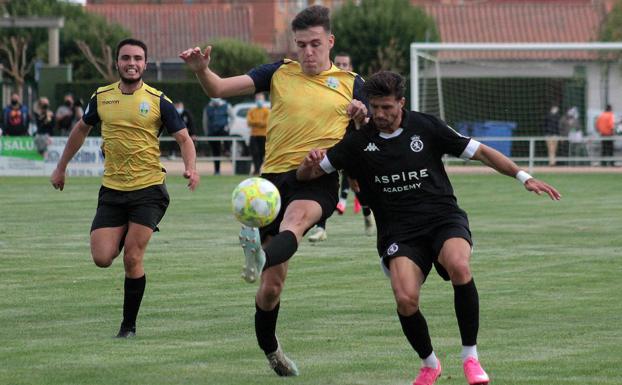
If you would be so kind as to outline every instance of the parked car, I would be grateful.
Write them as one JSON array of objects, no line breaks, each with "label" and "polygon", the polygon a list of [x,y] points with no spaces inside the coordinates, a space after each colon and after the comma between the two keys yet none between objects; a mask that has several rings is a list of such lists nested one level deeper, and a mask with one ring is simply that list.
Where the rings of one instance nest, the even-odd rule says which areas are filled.
[{"label": "parked car", "polygon": [[[250,129],[247,123],[247,113],[252,107],[256,106],[256,102],[244,102],[233,105],[233,116],[234,114],[233,122],[229,126],[229,136],[238,136],[244,139],[243,145],[242,154],[246,155],[249,154],[250,133]],[[265,104],[270,109],[270,102],[266,101]]]}]

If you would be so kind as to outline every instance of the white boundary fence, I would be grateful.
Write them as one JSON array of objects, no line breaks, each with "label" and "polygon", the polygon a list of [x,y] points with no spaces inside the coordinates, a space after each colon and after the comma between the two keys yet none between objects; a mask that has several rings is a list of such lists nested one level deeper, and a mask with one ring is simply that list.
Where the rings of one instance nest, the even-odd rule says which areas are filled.
[{"label": "white boundary fence", "polygon": [[[546,150],[546,140],[554,138],[558,141],[558,145],[556,159],[558,166],[585,166],[600,167],[603,162],[612,162],[616,165],[622,165],[622,135],[609,137],[591,136],[586,136],[579,140],[571,140],[567,137],[547,137],[541,136],[519,137],[472,137],[478,141],[490,145],[494,147],[495,142],[524,142],[528,151],[524,154],[517,155],[513,153],[509,156],[513,161],[520,165],[527,166],[531,173],[535,166],[543,166],[548,165],[548,156]],[[614,155],[605,157],[601,156],[601,146],[603,141],[614,141]],[[445,161],[447,164],[454,163],[464,163],[465,161],[461,159],[450,157],[446,157]],[[537,146],[541,146],[538,151]]]},{"label": "white boundary fence", "polygon": [[[605,138],[597,136],[587,136],[578,141],[571,141],[566,137],[558,137],[558,145],[557,164],[562,167],[585,167],[600,168],[603,162],[612,162],[617,166],[622,166],[622,135]],[[46,158],[35,159],[11,155],[7,153],[10,148],[0,148],[0,176],[49,176],[53,170],[67,141],[67,137],[53,137]],[[494,147],[495,142],[513,142],[524,143],[520,148],[524,153],[511,153],[510,158],[522,166],[527,168],[532,172],[535,167],[548,165],[548,159],[546,151],[546,136],[533,136],[531,137],[474,137],[474,139]],[[98,137],[88,137],[81,149],[68,166],[68,176],[101,176],[103,172],[103,159],[100,148],[102,139]],[[230,162],[234,173],[248,174],[250,170],[251,156],[241,156],[243,138],[237,137],[198,137],[196,142],[206,145],[211,141],[231,141],[231,156],[201,156],[197,158],[202,162],[207,162],[217,160],[224,162]],[[601,144],[603,140],[614,140],[614,155],[609,157],[601,157]],[[31,154],[37,152],[33,144],[25,145],[18,149]],[[466,161],[457,158],[446,157],[444,161],[448,164],[460,164]],[[175,142],[173,137],[160,138],[162,142]]]}]

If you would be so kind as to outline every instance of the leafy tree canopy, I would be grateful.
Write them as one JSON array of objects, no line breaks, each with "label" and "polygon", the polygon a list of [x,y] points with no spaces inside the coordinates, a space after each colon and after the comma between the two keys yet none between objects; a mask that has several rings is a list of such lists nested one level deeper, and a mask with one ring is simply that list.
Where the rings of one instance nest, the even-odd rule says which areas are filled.
[{"label": "leafy tree canopy", "polygon": [[[73,67],[73,77],[78,80],[102,79],[102,77],[86,59],[76,44],[77,40],[85,41],[95,55],[103,55],[102,48],[102,42],[114,49],[118,41],[130,36],[130,32],[118,24],[110,25],[103,17],[86,12],[82,6],[63,1],[51,0],[8,0],[0,9],[5,14],[15,17],[32,17],[36,16],[47,17],[65,17],[64,27],[60,29],[60,63],[71,63]],[[46,28],[5,28],[0,30],[0,37],[19,36],[27,37],[30,42],[27,54],[29,58],[36,58],[47,62],[48,44],[48,33]],[[33,75],[31,70],[30,78]]]},{"label": "leafy tree canopy", "polygon": [[223,77],[235,76],[246,73],[255,66],[268,62],[269,58],[264,48],[254,44],[247,43],[237,39],[224,38],[218,39],[206,45],[212,45],[210,68],[219,75]]},{"label": "leafy tree canopy", "polygon": [[359,6],[351,1],[333,13],[332,24],[332,31],[336,38],[333,53],[345,52],[351,55],[356,72],[366,76],[382,69],[387,70],[394,70],[407,77],[409,73],[410,53],[410,43],[415,42],[434,42],[440,40],[433,18],[429,16],[420,8],[411,5],[409,0],[361,0]]}]

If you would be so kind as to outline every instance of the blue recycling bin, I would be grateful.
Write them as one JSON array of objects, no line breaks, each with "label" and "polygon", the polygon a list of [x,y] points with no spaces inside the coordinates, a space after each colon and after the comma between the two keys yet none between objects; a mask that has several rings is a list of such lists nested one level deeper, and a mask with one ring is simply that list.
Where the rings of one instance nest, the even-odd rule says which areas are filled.
[{"label": "blue recycling bin", "polygon": [[[456,124],[457,131],[463,135],[476,138],[487,137],[513,137],[513,132],[517,127],[517,123],[509,121],[486,121],[484,122],[460,122]],[[496,141],[483,141],[481,142],[497,150],[503,154],[509,157],[511,156],[512,142],[510,141],[494,140]]]}]

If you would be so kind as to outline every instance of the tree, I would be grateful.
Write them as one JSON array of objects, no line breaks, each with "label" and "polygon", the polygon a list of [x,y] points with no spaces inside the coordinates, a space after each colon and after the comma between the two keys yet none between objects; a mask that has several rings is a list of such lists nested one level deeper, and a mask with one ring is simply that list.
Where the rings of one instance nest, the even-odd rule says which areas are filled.
[{"label": "tree", "polygon": [[617,0],[611,10],[606,16],[600,32],[600,41],[608,41],[615,42],[622,41],[622,1]]},{"label": "tree", "polygon": [[14,36],[8,37],[3,36],[0,40],[0,52],[7,58],[8,66],[2,66],[2,71],[14,79],[15,85],[15,90],[19,95],[23,95],[23,89],[26,75],[30,70],[33,64],[33,60],[27,58],[27,53],[29,42],[28,38],[23,36],[19,37]]},{"label": "tree", "polygon": [[352,57],[356,72],[366,76],[382,69],[395,71],[407,76],[409,72],[410,54],[410,44],[415,41],[426,42],[438,41],[438,34],[434,20],[420,8],[411,5],[409,0],[361,0],[358,5],[351,1],[333,13],[332,22],[332,31],[336,37],[333,52],[346,52]]},{"label": "tree", "polygon": [[[0,7],[0,11],[13,17],[40,16],[48,16],[64,17],[65,21],[64,27],[60,29],[60,57],[62,62],[73,64],[73,77],[78,80],[100,80],[106,76],[107,71],[101,72],[97,69],[96,62],[101,68],[107,60],[107,51],[112,49],[122,39],[130,36],[130,32],[118,25],[110,25],[102,16],[87,13],[81,5],[55,0],[8,0]],[[48,42],[47,30],[43,28],[6,28],[0,30],[0,39],[14,37],[29,37],[30,41],[26,53],[28,61],[47,58]],[[9,60],[5,53],[0,58],[4,64]],[[34,75],[31,70],[27,77],[32,80]],[[78,41],[82,41],[82,48],[78,45]],[[90,58],[86,52],[90,52]],[[87,47],[88,51],[83,52]]]},{"label": "tree", "polygon": [[223,77],[235,76],[246,72],[258,65],[265,63],[269,60],[267,53],[261,46],[251,44],[235,39],[226,38],[216,40],[208,44],[212,46],[210,68],[219,75]]}]

